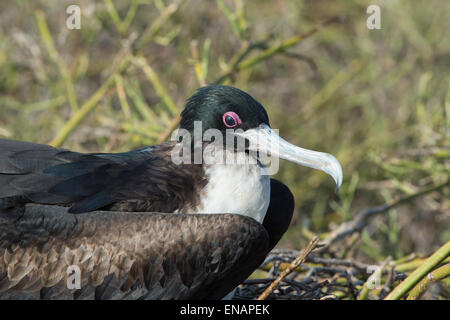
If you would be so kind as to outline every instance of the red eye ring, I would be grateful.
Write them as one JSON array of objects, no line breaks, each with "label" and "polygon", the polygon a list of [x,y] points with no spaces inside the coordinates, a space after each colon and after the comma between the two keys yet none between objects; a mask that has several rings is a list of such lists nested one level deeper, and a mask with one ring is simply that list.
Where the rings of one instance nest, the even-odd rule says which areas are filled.
[{"label": "red eye ring", "polygon": [[236,127],[236,126],[241,124],[242,122],[238,115],[235,112],[229,111],[225,113],[224,113],[222,117],[223,122],[226,127],[231,128]]}]

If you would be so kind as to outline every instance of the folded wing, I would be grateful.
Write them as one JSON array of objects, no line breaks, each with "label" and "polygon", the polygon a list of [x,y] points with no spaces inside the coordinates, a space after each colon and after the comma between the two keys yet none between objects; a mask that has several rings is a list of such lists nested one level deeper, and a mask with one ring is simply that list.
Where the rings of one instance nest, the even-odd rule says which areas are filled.
[{"label": "folded wing", "polygon": [[0,139],[0,210],[11,208],[27,203],[71,205],[70,213],[78,213],[96,210],[101,208],[108,209],[113,205],[123,204],[119,211],[151,211],[172,212],[189,202],[194,202],[189,193],[194,188],[194,184],[203,184],[201,167],[193,165],[184,165],[178,166],[172,162],[169,154],[175,143],[171,142],[123,153],[107,154],[85,154],[33,143]]},{"label": "folded wing", "polygon": [[[59,206],[27,205],[21,219],[13,219],[10,215],[0,214],[0,299],[10,298],[21,299],[167,299],[220,299],[249,276],[262,262],[269,249],[269,239],[265,228],[254,220],[245,216],[227,214],[203,215],[178,215],[155,213],[144,213],[96,212],[76,215],[68,214],[67,209]],[[67,282],[75,265],[79,269],[81,289],[68,288]]]}]

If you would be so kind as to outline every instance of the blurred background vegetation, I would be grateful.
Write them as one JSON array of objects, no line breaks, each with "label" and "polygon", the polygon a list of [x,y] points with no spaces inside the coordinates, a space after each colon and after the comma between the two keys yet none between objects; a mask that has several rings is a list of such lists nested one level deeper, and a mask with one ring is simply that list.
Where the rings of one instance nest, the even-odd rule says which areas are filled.
[{"label": "blurred background vegetation", "polygon": [[[334,194],[333,181],[323,173],[283,161],[276,177],[286,183],[294,193],[296,201],[295,216],[290,229],[278,247],[301,249],[315,233],[324,238],[337,226],[352,219],[358,211],[441,185],[437,190],[412,199],[370,220],[367,226],[334,250],[334,256],[355,257],[365,262],[384,261],[388,256],[395,260],[430,254],[450,239],[450,201],[448,184],[450,165],[449,120],[450,106],[450,19],[450,1],[324,1],[251,1],[236,0],[196,1],[159,0],[35,1],[16,0],[0,2],[0,137],[50,144],[84,152],[117,152],[164,141],[177,126],[185,100],[201,85],[218,82],[232,85],[248,92],[266,107],[273,127],[287,140],[302,147],[333,153],[343,165],[344,183],[338,195]],[[77,3],[81,8],[81,30],[69,30],[66,26],[66,7]],[[381,6],[381,30],[368,30],[366,9],[371,3]]]}]

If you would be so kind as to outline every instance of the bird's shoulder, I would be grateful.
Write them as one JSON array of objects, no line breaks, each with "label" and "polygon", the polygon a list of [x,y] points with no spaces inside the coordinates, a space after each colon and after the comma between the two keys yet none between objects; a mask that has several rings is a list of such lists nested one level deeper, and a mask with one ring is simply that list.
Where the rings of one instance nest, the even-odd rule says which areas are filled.
[{"label": "bird's shoulder", "polygon": [[116,204],[116,208],[125,211],[161,211],[170,212],[187,203],[194,203],[196,200],[189,191],[204,183],[201,166],[193,164],[176,164],[172,159],[172,152],[177,142],[168,142],[123,153],[81,153],[39,144],[7,140],[0,140],[0,207],[6,208],[16,206],[27,202],[47,204],[70,205],[73,213],[87,212],[101,208],[106,209]]}]

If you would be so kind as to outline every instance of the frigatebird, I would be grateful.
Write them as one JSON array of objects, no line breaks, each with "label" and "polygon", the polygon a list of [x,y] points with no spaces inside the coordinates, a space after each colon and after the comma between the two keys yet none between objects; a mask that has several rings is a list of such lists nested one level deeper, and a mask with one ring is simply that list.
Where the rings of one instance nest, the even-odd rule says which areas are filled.
[{"label": "frigatebird", "polygon": [[[123,153],[80,153],[45,145],[9,140],[0,140],[0,299],[221,299],[249,276],[263,261],[268,252],[275,246],[289,226],[294,208],[294,198],[288,187],[267,174],[268,162],[261,156],[266,153],[326,172],[332,176],[339,188],[342,180],[342,169],[336,158],[329,154],[303,149],[284,141],[272,130],[264,107],[247,93],[229,86],[212,85],[200,88],[187,102],[181,115],[180,128],[192,136],[186,140],[180,135],[172,141]],[[213,145],[213,152],[236,155],[236,159],[255,160],[244,162],[216,162],[174,161],[175,149],[195,151],[186,159],[191,161],[199,148]],[[239,149],[239,143],[229,145],[226,139],[193,139],[196,121],[200,122],[202,136],[210,129],[244,142]]]}]

